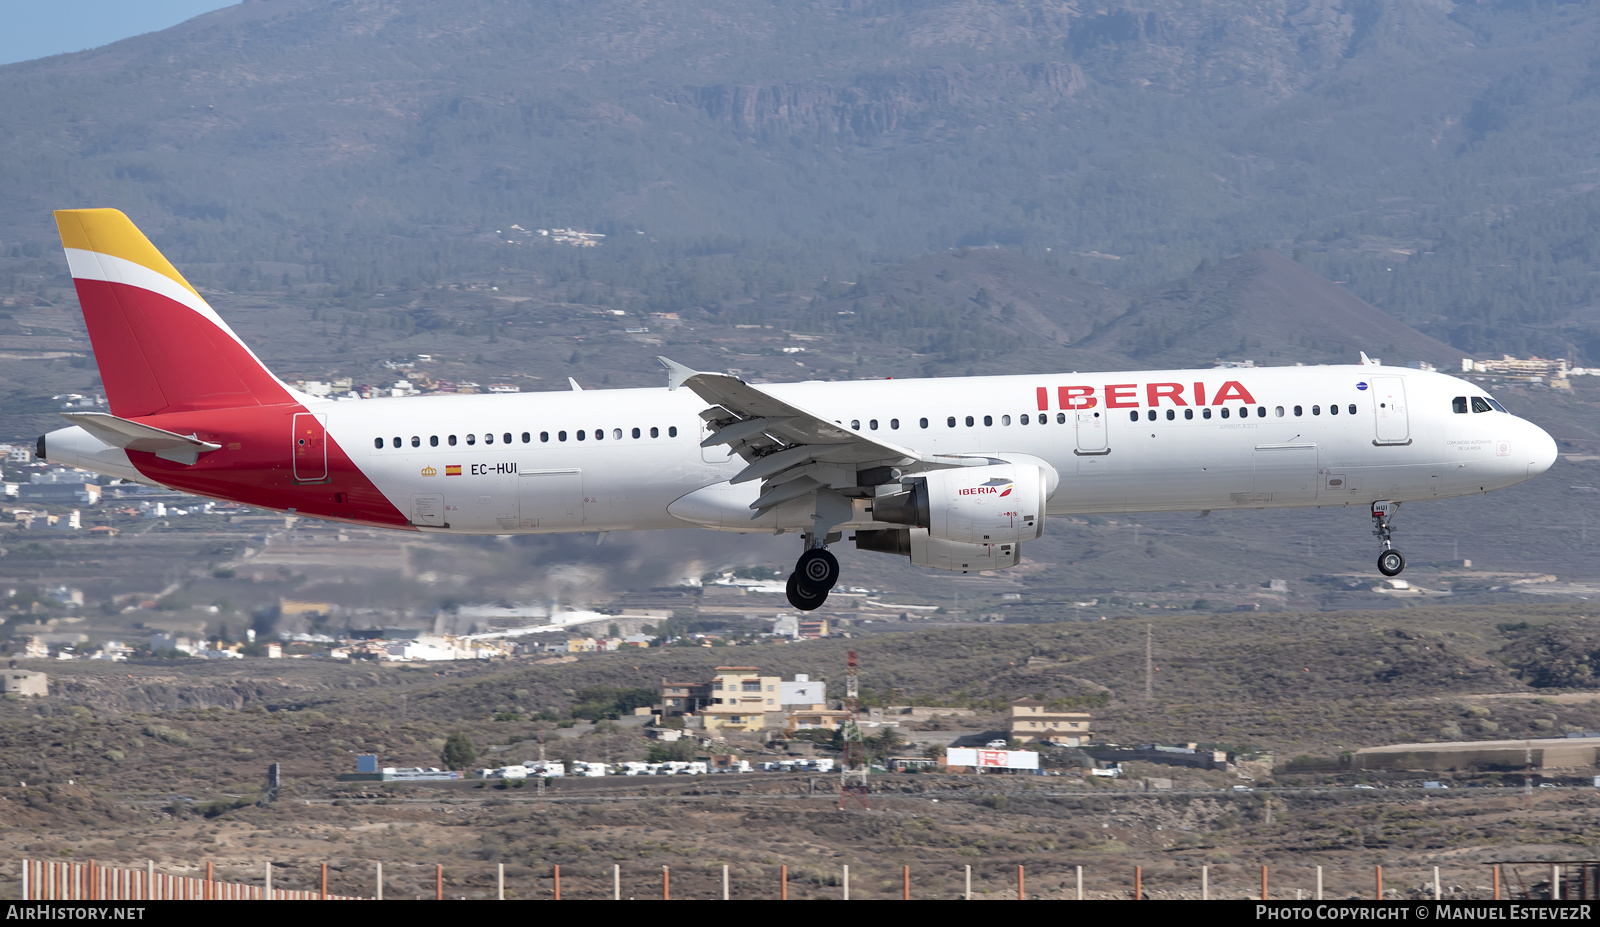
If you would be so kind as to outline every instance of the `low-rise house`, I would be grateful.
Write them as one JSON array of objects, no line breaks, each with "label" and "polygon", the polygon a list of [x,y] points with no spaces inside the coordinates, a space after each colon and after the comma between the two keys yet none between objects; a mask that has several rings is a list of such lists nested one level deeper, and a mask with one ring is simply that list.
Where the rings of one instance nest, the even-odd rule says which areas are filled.
[{"label": "low-rise house", "polygon": [[711,686],[709,682],[704,683],[663,680],[661,685],[662,699],[662,713],[664,717],[677,717],[687,714],[699,712],[709,704],[711,699]]},{"label": "low-rise house", "polygon": [[25,697],[44,697],[48,695],[48,677],[46,673],[11,669],[0,671],[0,693]]},{"label": "low-rise house", "polygon": [[1011,704],[1010,732],[1012,739],[1024,743],[1042,741],[1074,747],[1080,747],[1089,740],[1091,715],[1085,712],[1050,711],[1044,702],[1026,697]]},{"label": "low-rise house", "polygon": [[758,667],[729,667],[718,667],[711,683],[711,703],[701,712],[707,730],[757,731],[781,723],[784,711],[779,703],[779,676],[761,676]]}]

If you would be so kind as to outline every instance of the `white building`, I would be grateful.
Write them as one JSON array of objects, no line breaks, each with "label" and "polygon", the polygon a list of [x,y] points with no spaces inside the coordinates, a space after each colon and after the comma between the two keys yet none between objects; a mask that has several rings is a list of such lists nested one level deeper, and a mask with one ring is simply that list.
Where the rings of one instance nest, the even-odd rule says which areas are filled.
[{"label": "white building", "polygon": [[384,652],[384,659],[396,661],[441,661],[479,659],[489,659],[494,652],[486,648],[470,648],[458,646],[455,639],[440,637],[420,637],[415,640],[393,642],[387,645]]},{"label": "white building", "polygon": [[785,707],[799,706],[809,708],[826,704],[826,686],[824,682],[810,680],[808,674],[797,674],[792,681],[780,681],[780,706]]},{"label": "white building", "polygon": [[54,467],[43,471],[30,474],[30,484],[84,484],[96,482],[97,475],[89,471],[71,468],[59,467]]}]

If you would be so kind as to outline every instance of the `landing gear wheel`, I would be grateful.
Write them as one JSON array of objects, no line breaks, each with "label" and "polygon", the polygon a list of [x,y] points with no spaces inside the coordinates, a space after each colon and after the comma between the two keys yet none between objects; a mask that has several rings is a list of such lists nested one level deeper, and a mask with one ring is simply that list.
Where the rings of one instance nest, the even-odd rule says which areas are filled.
[{"label": "landing gear wheel", "polygon": [[1385,576],[1392,577],[1399,575],[1405,568],[1405,558],[1399,551],[1390,549],[1381,553],[1377,561],[1378,570]]},{"label": "landing gear wheel", "polygon": [[803,611],[815,610],[825,603],[828,596],[828,591],[814,589],[804,582],[798,573],[792,573],[788,579],[786,589],[786,595],[789,602],[794,608]]},{"label": "landing gear wheel", "polygon": [[824,548],[813,548],[805,552],[798,560],[795,573],[807,586],[824,594],[831,590],[840,576],[840,566],[834,555]]}]

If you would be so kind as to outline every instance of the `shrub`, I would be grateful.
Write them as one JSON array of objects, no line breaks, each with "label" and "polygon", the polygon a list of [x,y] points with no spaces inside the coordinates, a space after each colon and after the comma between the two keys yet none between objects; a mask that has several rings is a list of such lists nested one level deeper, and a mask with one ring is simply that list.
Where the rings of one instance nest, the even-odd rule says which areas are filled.
[{"label": "shrub", "polygon": [[193,745],[193,738],[186,732],[158,724],[148,724],[143,729],[143,733],[147,736],[165,743],[176,746],[188,747]]}]

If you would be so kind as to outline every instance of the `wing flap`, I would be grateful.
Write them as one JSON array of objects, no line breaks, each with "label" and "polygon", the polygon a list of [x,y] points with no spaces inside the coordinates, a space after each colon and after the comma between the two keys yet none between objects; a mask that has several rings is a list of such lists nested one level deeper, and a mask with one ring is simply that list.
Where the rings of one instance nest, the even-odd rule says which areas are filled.
[{"label": "wing flap", "polygon": [[[847,446],[858,450],[848,456],[862,461],[877,460],[933,463],[931,459],[913,450],[861,434],[774,396],[729,374],[697,371],[663,357],[657,358],[669,372],[669,390],[685,386],[713,406],[720,406],[729,413],[728,417],[711,420],[723,422],[707,439],[707,443],[746,444],[739,452],[749,460],[767,453],[761,442],[747,441],[769,431],[789,445],[825,446]],[[753,424],[758,419],[766,420],[762,425]],[[735,430],[724,436],[723,432],[730,428]]]},{"label": "wing flap", "polygon": [[710,431],[700,444],[704,447],[727,444],[747,465],[729,480],[730,485],[762,480],[762,493],[750,506],[756,519],[774,507],[814,495],[817,510],[810,530],[823,537],[848,521],[853,510],[847,496],[871,495],[872,487],[861,484],[863,473],[893,474],[895,480],[903,470],[937,469],[961,464],[951,459],[939,459],[862,433],[780,398],[729,374],[697,371],[660,356],[659,361],[668,371],[668,389],[687,387],[709,405],[700,415]]}]

